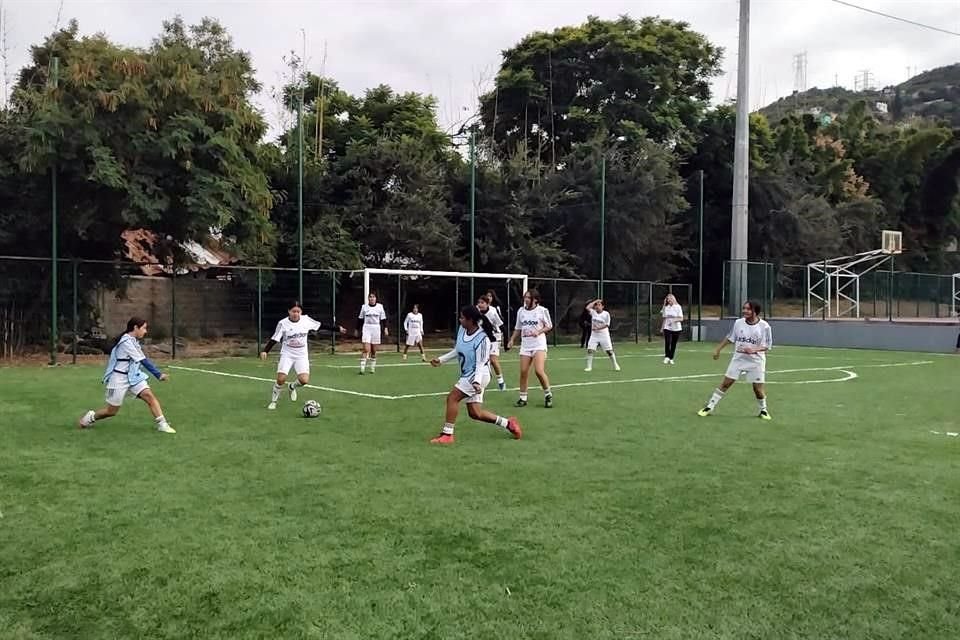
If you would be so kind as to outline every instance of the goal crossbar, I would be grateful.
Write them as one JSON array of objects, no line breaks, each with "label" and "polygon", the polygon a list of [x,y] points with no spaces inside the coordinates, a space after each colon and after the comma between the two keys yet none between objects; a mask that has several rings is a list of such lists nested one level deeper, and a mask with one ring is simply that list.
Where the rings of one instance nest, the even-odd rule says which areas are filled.
[{"label": "goal crossbar", "polygon": [[363,270],[364,278],[364,298],[368,297],[370,292],[370,276],[375,275],[391,275],[404,277],[446,277],[470,279],[479,279],[513,281],[522,281],[522,291],[528,290],[529,277],[525,274],[503,273],[461,272],[447,271],[411,270],[401,269],[387,269],[372,268]]}]

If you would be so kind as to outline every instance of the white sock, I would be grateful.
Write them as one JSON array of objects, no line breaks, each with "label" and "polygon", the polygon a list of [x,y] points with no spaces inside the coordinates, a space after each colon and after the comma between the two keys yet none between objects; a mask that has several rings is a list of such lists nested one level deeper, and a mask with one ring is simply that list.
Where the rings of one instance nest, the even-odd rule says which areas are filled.
[{"label": "white sock", "polygon": [[271,398],[271,402],[276,402],[279,398],[281,391],[283,387],[275,383],[273,386],[272,394]]},{"label": "white sock", "polygon": [[725,393],[719,389],[715,389],[710,399],[707,404],[707,408],[713,410],[725,396]]},{"label": "white sock", "polygon": [[757,399],[758,406],[760,411],[767,411],[767,402],[765,397],[761,399]]},{"label": "white sock", "polygon": [[369,360],[369,363],[371,372],[375,371],[377,361],[375,357]]},{"label": "white sock", "polygon": [[507,429],[508,425],[508,419],[501,416],[496,417],[495,425],[503,429]]},{"label": "white sock", "polygon": [[155,423],[160,427],[167,427],[169,426],[164,416],[162,415],[155,418]]},{"label": "white sock", "polygon": [[587,368],[592,368],[593,365],[594,355],[592,352],[588,352],[586,360],[587,364]]},{"label": "white sock", "polygon": [[290,382],[290,387],[293,388],[302,387],[305,385],[298,379],[291,383]]},{"label": "white sock", "polygon": [[367,362],[367,358],[365,356],[361,358],[360,363],[360,371],[363,372],[365,371]]},{"label": "white sock", "polygon": [[528,393],[526,392],[520,392],[519,396],[520,400],[524,401],[524,402],[528,401]]},{"label": "white sock", "polygon": [[552,392],[550,388],[543,389],[544,397],[547,398],[552,396]]},{"label": "white sock", "polygon": [[613,365],[615,368],[619,366],[617,360],[615,353],[610,352],[609,356]]},{"label": "white sock", "polygon": [[454,433],[455,425],[452,423],[444,423],[442,430],[442,434],[447,435],[453,435]]},{"label": "white sock", "polygon": [[503,375],[502,374],[498,374],[497,376],[497,380],[498,384],[505,384],[505,380]]}]

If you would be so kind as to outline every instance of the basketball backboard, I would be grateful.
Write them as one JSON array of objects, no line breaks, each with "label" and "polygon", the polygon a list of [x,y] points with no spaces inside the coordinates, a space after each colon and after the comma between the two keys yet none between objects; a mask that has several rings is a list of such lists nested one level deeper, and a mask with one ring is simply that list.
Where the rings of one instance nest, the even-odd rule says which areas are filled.
[{"label": "basketball backboard", "polygon": [[900,231],[888,230],[882,230],[882,239],[881,250],[886,254],[894,255],[902,253],[902,234]]}]

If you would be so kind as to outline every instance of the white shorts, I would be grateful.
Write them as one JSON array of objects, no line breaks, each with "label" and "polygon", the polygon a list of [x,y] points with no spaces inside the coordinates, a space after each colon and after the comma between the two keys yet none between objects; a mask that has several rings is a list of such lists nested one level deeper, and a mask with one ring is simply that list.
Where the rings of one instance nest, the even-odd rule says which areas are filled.
[{"label": "white shorts", "polygon": [[500,339],[491,343],[490,355],[500,357]]},{"label": "white shorts", "polygon": [[362,343],[364,344],[381,345],[381,327],[378,325],[364,325],[362,331]]},{"label": "white shorts", "polygon": [[145,381],[132,386],[128,384],[120,386],[107,388],[105,398],[107,404],[116,407],[121,407],[127,394],[133,397],[138,397],[144,390],[149,389],[149,384]]},{"label": "white shorts", "polygon": [[469,378],[460,378],[454,387],[459,390],[468,397],[464,400],[468,404],[483,404],[484,392],[490,381],[490,375],[479,377],[481,388],[480,394],[475,393],[475,390]]},{"label": "white shorts", "polygon": [[539,352],[543,352],[546,356],[547,348],[538,346],[531,348],[525,348],[521,347],[519,354],[522,357],[533,357]]},{"label": "white shorts", "polygon": [[739,380],[741,376],[745,376],[747,382],[754,384],[763,384],[765,381],[765,369],[754,365],[748,366],[734,361],[730,363],[724,376],[733,380]]},{"label": "white shorts", "polygon": [[423,338],[422,333],[408,333],[406,339],[406,346],[415,346],[421,343]]},{"label": "white shorts", "polygon": [[285,375],[293,368],[297,375],[310,373],[310,364],[308,356],[295,356],[287,354],[281,354],[278,364],[277,373],[281,373]]},{"label": "white shorts", "polygon": [[588,344],[588,350],[595,351],[599,348],[607,352],[613,351],[612,342],[609,333],[599,335],[592,332]]}]

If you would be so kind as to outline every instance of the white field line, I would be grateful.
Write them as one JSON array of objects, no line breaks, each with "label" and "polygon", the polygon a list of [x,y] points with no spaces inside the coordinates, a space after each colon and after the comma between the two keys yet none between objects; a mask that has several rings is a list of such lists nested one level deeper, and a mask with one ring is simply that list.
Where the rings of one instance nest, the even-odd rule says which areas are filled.
[{"label": "white field line", "polygon": [[[788,369],[766,372],[770,374],[779,374],[836,371],[847,374],[844,378],[825,380],[797,381],[792,384],[806,384],[850,381],[858,376],[851,370],[862,368],[883,368],[928,365],[933,361],[913,361],[915,362],[848,365],[829,367]],[[631,384],[649,382],[663,382],[691,380],[721,376],[716,372],[675,376],[590,381],[552,385],[552,389],[619,384]],[[385,400],[400,400],[444,396],[448,394],[449,390],[437,392],[395,395],[376,394],[346,390],[315,385],[305,385],[308,388],[360,397]],[[173,366],[169,368],[180,370],[255,381],[273,383],[273,379],[187,367]],[[774,384],[787,384],[787,382],[778,383]],[[510,391],[517,390],[511,387]]]}]

